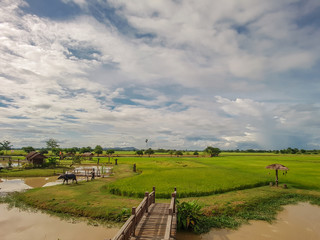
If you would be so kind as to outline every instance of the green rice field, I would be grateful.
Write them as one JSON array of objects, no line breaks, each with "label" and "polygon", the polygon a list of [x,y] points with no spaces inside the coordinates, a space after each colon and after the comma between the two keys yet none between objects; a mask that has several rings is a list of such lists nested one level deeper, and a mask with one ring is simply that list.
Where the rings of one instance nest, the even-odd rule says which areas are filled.
[{"label": "green rice field", "polygon": [[120,195],[142,197],[145,191],[152,189],[152,186],[156,186],[158,197],[170,197],[173,187],[177,187],[179,197],[203,196],[211,195],[217,193],[249,188],[266,185],[275,180],[275,171],[264,168],[271,163],[280,163],[286,166],[290,169],[284,176],[280,170],[280,184],[287,184],[293,187],[299,188],[320,190],[320,160],[318,155],[305,155],[245,154],[236,155],[228,154],[223,154],[219,157],[209,158],[158,158],[120,158],[119,162],[127,164],[131,164],[136,163],[137,167],[139,173],[134,176],[116,181],[109,186],[111,192]]}]

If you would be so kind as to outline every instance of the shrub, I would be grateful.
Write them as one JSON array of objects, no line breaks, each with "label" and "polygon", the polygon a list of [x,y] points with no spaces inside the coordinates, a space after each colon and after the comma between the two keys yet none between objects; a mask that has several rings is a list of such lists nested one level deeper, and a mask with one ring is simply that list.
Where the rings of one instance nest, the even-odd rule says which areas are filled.
[{"label": "shrub", "polygon": [[177,217],[178,223],[178,229],[188,230],[196,232],[199,227],[199,223],[201,222],[201,218],[203,217],[201,209],[201,207],[196,201],[192,201],[190,202],[186,202],[178,203],[177,206],[178,213]]}]

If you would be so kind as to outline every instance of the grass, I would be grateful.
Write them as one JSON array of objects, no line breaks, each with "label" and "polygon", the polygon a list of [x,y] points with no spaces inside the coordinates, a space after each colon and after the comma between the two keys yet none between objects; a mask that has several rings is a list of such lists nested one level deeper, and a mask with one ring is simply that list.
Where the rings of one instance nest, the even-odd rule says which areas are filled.
[{"label": "grass", "polygon": [[[120,221],[130,212],[130,208],[139,204],[145,191],[151,191],[152,187],[156,185],[156,196],[158,202],[169,202],[168,198],[174,187],[177,187],[179,202],[196,200],[203,208],[203,215],[208,218],[204,225],[208,227],[229,227],[233,228],[250,219],[257,219],[272,221],[282,205],[302,201],[310,201],[320,205],[320,160],[318,155],[287,155],[264,153],[260,154],[254,153],[228,153],[216,158],[160,157],[118,157],[119,166],[114,166],[114,176],[89,182],[82,182],[78,184],[61,185],[44,188],[33,189],[23,193],[18,193],[11,197],[14,201],[26,203],[31,206],[51,211],[70,214],[74,216],[82,216],[107,220]],[[290,189],[285,189],[266,186],[270,181],[274,181],[274,172],[264,168],[271,163],[281,163],[289,168],[288,174],[279,176],[280,185],[287,184]],[[138,173],[132,173],[132,166],[135,162],[137,166]],[[108,163],[108,158],[100,157],[100,163]]]},{"label": "grass", "polygon": [[178,197],[199,196],[203,196],[235,190],[250,188],[266,185],[271,181],[274,181],[274,171],[265,169],[266,166],[273,163],[280,163],[290,168],[287,175],[280,175],[280,183],[286,183],[293,187],[299,188],[320,190],[320,162],[319,157],[312,155],[289,155],[261,154],[231,155],[227,154],[217,158],[163,158],[159,157],[153,158],[122,158],[118,160],[121,163],[131,164],[136,163],[137,167],[141,174],[117,181],[110,185],[110,192],[120,195],[141,197],[149,189],[153,186],[157,186],[157,197],[161,197],[165,198],[170,197],[173,187],[177,187],[178,191]]},{"label": "grass", "polygon": [[10,170],[6,169],[2,169],[0,172],[0,177],[46,177],[55,175],[63,173],[65,170],[65,168],[56,168],[54,169],[49,168],[45,169],[14,169]]}]

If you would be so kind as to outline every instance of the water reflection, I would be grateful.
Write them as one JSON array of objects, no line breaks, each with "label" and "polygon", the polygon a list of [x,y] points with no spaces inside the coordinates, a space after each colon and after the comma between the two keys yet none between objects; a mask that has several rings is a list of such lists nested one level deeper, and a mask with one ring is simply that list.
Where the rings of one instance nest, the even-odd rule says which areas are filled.
[{"label": "water reflection", "polygon": [[6,204],[0,204],[0,229],[1,229],[6,231],[1,231],[1,240],[30,240],[28,239],[37,240],[58,240],[56,239],[70,240],[74,239],[81,240],[95,239],[96,240],[111,239],[116,234],[119,229],[114,227],[110,228],[99,226],[97,227],[88,225],[84,222],[71,223],[60,219],[60,218],[37,212],[22,211],[16,208],[8,209]]},{"label": "water reflection", "polygon": [[284,211],[280,212],[277,218],[277,221],[272,224],[261,221],[252,221],[250,225],[243,225],[239,230],[228,230],[224,229],[220,230],[212,230],[209,234],[197,235],[186,233],[179,233],[177,236],[177,240],[271,240],[299,240],[303,239],[312,240],[320,240],[320,207],[308,204],[309,203],[300,203],[297,205],[291,205],[285,207]]}]

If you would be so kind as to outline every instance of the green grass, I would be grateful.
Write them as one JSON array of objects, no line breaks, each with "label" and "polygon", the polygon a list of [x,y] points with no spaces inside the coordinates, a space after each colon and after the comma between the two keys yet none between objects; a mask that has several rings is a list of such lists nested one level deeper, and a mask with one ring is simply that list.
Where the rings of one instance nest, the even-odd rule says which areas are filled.
[{"label": "green grass", "polygon": [[116,194],[126,196],[135,196],[140,197],[153,186],[157,186],[157,197],[170,197],[173,187],[177,187],[178,191],[178,197],[199,196],[204,196],[224,192],[266,185],[271,181],[274,181],[275,172],[264,168],[271,163],[280,163],[286,166],[290,169],[286,175],[279,174],[280,183],[285,183],[293,187],[320,190],[320,161],[318,156],[312,155],[298,155],[252,154],[247,154],[233,155],[227,154],[217,158],[162,158],[158,157],[154,158],[122,158],[118,161],[130,164],[136,163],[140,174],[126,179],[122,179],[110,185],[110,191]]},{"label": "green grass", "polygon": [[13,170],[2,169],[0,172],[0,177],[44,177],[51,176],[63,173],[65,169],[66,168],[56,168],[54,169],[11,169]]}]

